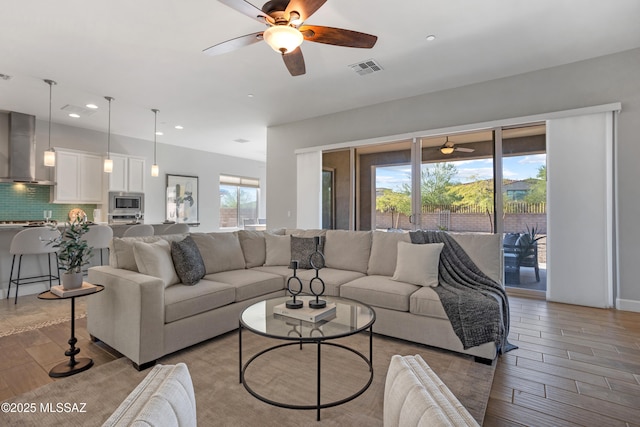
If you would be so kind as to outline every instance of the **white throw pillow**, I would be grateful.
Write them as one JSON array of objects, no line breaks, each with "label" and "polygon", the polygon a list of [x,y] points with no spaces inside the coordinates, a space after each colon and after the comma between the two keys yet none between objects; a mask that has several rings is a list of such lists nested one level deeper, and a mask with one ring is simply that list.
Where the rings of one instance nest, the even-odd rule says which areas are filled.
[{"label": "white throw pillow", "polygon": [[164,240],[160,240],[152,243],[138,242],[134,242],[133,247],[134,256],[138,270],[144,274],[162,279],[166,287],[175,284],[180,283],[180,280],[176,273],[173,263],[170,244]]},{"label": "white throw pillow", "polygon": [[291,235],[274,235],[270,233],[264,233],[266,248],[266,255],[265,266],[288,266],[291,261]]},{"label": "white throw pillow", "polygon": [[416,285],[434,287],[438,286],[438,270],[440,255],[444,243],[424,244],[414,244],[400,241],[398,245],[396,268],[392,279]]}]

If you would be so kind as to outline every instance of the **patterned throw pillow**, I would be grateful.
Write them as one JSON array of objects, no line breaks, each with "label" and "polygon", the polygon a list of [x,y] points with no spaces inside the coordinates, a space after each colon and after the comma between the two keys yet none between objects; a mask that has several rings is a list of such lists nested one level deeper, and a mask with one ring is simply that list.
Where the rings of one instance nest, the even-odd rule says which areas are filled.
[{"label": "patterned throw pillow", "polygon": [[189,286],[194,285],[200,281],[204,276],[206,272],[204,262],[195,241],[188,235],[183,241],[175,241],[171,242],[171,253],[175,270],[182,283]]},{"label": "patterned throw pillow", "polygon": [[[314,237],[299,237],[291,235],[291,260],[298,260],[298,269],[309,269],[313,268],[310,262],[310,257],[316,250]],[[314,258],[314,262],[318,268],[324,267],[323,257],[316,256]],[[323,254],[324,248],[324,238],[320,236],[320,242],[317,249]]]}]

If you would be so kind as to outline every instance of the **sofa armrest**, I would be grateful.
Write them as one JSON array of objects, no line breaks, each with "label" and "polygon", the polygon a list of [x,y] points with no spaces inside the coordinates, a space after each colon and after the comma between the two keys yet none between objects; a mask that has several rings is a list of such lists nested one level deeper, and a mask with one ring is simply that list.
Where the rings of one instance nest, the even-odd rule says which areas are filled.
[{"label": "sofa armrest", "polygon": [[103,427],[132,426],[164,426],[168,425],[183,426],[196,426],[197,422],[196,415],[196,404],[192,381],[187,367],[183,362],[176,365],[157,365],[129,395],[103,425]]},{"label": "sofa armrest", "polygon": [[419,355],[411,356],[394,355],[391,360],[385,383],[383,407],[383,427],[416,426],[445,427],[478,427],[479,425],[454,395]]},{"label": "sofa armrest", "polygon": [[164,301],[164,282],[160,279],[132,271],[105,266],[90,267],[88,278],[89,283],[102,284],[106,289],[87,299],[87,328],[89,333],[126,356],[138,365],[153,361],[164,355],[164,320],[165,316]]}]

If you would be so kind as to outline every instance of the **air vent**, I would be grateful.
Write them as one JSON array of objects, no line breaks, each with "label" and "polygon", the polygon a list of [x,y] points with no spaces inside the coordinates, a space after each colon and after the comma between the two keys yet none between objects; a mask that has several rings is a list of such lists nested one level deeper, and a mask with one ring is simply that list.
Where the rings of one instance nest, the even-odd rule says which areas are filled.
[{"label": "air vent", "polygon": [[353,70],[358,74],[362,76],[374,73],[374,72],[378,72],[383,70],[380,64],[373,59],[370,59],[365,61],[350,65],[349,67]]},{"label": "air vent", "polygon": [[96,111],[95,109],[91,109],[84,107],[67,104],[60,109],[70,114],[75,113],[82,117],[88,117],[94,114]]},{"label": "air vent", "polygon": [[234,142],[241,143],[246,143],[250,142],[249,140],[241,138],[237,138],[239,139],[235,139]]}]

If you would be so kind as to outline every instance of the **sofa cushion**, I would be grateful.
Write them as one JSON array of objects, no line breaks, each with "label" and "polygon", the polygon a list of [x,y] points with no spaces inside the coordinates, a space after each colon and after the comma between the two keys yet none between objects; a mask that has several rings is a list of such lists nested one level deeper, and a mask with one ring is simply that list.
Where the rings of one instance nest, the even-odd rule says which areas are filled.
[{"label": "sofa cushion", "polygon": [[410,296],[410,313],[423,316],[434,317],[446,320],[448,320],[448,317],[445,311],[437,293],[432,287],[422,287]]},{"label": "sofa cushion", "polygon": [[291,235],[276,235],[269,233],[264,233],[266,248],[266,254],[265,265],[269,266],[276,265],[280,265],[289,266],[291,259]]},{"label": "sofa cushion", "polygon": [[456,240],[482,272],[497,282],[501,284],[503,275],[500,252],[502,243],[500,235],[496,234],[466,233],[450,233],[452,237]]},{"label": "sofa cushion", "polygon": [[370,258],[369,258],[367,274],[372,275],[393,276],[396,266],[398,241],[410,242],[410,235],[407,233],[394,233],[379,231],[372,232],[372,241]]},{"label": "sofa cushion", "polygon": [[165,240],[169,242],[182,240],[187,234],[173,234],[169,235],[155,236],[113,238],[109,244],[110,263],[110,267],[124,269],[132,271],[139,271],[136,264],[133,251],[133,246],[134,242],[142,242],[151,243],[161,240]]},{"label": "sofa cushion", "polygon": [[[316,251],[315,237],[300,237],[293,235],[291,237],[291,261],[298,260],[298,269],[311,269],[312,267],[310,258]],[[320,256],[314,256],[314,262],[316,267],[320,268],[324,267],[324,259]],[[324,251],[324,238],[318,235],[319,239],[318,249],[322,254]]]},{"label": "sofa cushion", "polygon": [[266,257],[266,245],[263,231],[243,230],[239,230],[238,235],[245,261],[246,268],[252,268],[257,266],[261,266],[265,263]]},{"label": "sofa cushion", "polygon": [[266,273],[252,269],[248,270],[242,270],[226,271],[205,276],[206,279],[221,282],[229,285],[235,288],[235,302],[242,301],[284,289],[283,278],[282,276]]},{"label": "sofa cushion", "polygon": [[127,397],[103,425],[103,427],[130,426],[159,426],[166,425],[195,426],[197,422],[196,411],[196,403],[193,385],[187,366],[182,362],[175,365],[156,365],[143,380]]},{"label": "sofa cushion", "polygon": [[245,269],[245,263],[244,257],[237,233],[193,233],[192,237],[196,244],[202,256],[207,274],[211,274],[224,271],[240,269]]},{"label": "sofa cushion", "polygon": [[438,270],[441,251],[444,245],[443,243],[425,244],[414,244],[400,241],[398,244],[396,269],[391,279],[395,280],[421,286],[429,286],[433,287],[438,286]]},{"label": "sofa cushion", "polygon": [[[340,296],[340,286],[344,284],[365,276],[363,273],[353,271],[333,269],[331,268],[324,268],[318,271],[319,277],[325,282],[325,295]],[[309,284],[316,274],[315,270],[306,270],[304,271],[299,271],[297,275],[298,275],[303,283],[303,291],[311,294]],[[313,286],[317,293],[321,290],[321,284],[315,279]]]},{"label": "sofa cushion", "polygon": [[365,274],[367,273],[371,247],[371,239],[372,233],[368,231],[329,230],[326,232],[325,251],[326,266],[335,269],[356,271]]},{"label": "sofa cushion", "polygon": [[177,284],[166,288],[164,297],[165,309],[165,323],[169,323],[220,307],[233,303],[235,299],[235,288],[229,284],[203,279],[195,286],[186,286],[182,284]]},{"label": "sofa cushion", "polygon": [[402,282],[395,281],[386,276],[366,276],[344,284],[340,288],[340,296],[347,298],[354,299],[373,306],[395,310],[408,312],[410,307],[410,296],[421,288],[418,286]]},{"label": "sofa cushion", "polygon": [[299,237],[307,237],[326,236],[327,230],[321,229],[286,229],[285,234],[298,236]]},{"label": "sofa cushion", "polygon": [[133,249],[135,261],[139,271],[144,274],[162,279],[166,288],[167,287],[181,282],[175,271],[171,254],[171,248],[169,243],[165,240],[159,240],[152,243],[141,242],[139,241],[133,243]]},{"label": "sofa cushion", "polygon": [[293,271],[289,266],[277,265],[279,266],[258,266],[251,269],[254,270],[273,274],[281,276],[285,278],[285,280],[292,275]]},{"label": "sofa cushion", "polygon": [[203,260],[197,246],[191,237],[187,236],[182,241],[176,242],[171,242],[171,254],[175,270],[181,282],[186,285],[194,285],[204,276],[206,272]]}]

